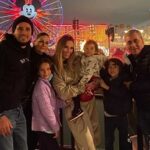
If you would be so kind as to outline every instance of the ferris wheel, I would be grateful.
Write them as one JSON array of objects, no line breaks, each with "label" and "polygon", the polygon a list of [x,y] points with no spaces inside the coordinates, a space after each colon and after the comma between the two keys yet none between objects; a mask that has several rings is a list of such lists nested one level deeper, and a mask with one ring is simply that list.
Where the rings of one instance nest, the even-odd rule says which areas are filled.
[{"label": "ferris wheel", "polygon": [[58,36],[59,31],[61,26],[60,26],[63,22],[63,11],[62,6],[60,0],[4,0],[0,0],[0,30],[4,32],[3,33],[0,38],[2,38],[4,33],[8,32],[12,29],[11,28],[13,22],[18,16],[23,15],[27,17],[33,21],[35,31],[34,34],[35,35],[41,32],[45,32],[49,34],[51,41],[50,39],[50,44],[56,43],[55,42],[55,40]]}]

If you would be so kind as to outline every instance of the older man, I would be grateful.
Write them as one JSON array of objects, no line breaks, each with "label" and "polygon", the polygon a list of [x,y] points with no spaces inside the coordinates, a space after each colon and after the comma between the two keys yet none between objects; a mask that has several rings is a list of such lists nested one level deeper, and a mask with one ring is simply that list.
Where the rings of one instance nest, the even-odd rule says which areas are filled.
[{"label": "older man", "polygon": [[125,40],[127,48],[129,49],[131,54],[128,57],[131,63],[130,67],[131,66],[133,81],[130,87],[137,105],[138,113],[138,124],[141,130],[145,140],[146,144],[146,148],[149,150],[150,148],[150,46],[148,45],[144,45],[144,41],[141,34],[138,30],[130,30],[125,36]]},{"label": "older man", "polygon": [[22,110],[21,103],[22,99],[25,97],[26,93],[29,74],[30,68],[30,63],[29,56],[31,47],[30,46],[30,41],[33,31],[33,26],[32,22],[28,18],[24,16],[19,16],[14,22],[12,26],[12,30],[13,34],[6,34],[4,39],[0,44],[0,150],[27,150],[26,129],[26,123],[24,115]]}]

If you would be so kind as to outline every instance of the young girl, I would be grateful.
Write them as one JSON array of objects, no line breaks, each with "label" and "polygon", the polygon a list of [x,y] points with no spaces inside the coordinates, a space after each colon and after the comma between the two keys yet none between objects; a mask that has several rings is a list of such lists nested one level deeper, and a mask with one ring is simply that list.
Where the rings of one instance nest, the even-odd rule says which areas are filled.
[{"label": "young girl", "polygon": [[58,138],[60,125],[59,120],[59,104],[61,104],[57,97],[56,96],[50,81],[53,75],[52,72],[52,63],[49,59],[45,58],[46,59],[41,59],[38,66],[38,72],[39,78],[37,81],[34,89],[32,99],[33,97],[32,108],[33,112],[32,119],[32,130],[34,131],[38,131],[39,137],[39,145],[40,145],[39,149],[42,150],[47,150],[51,149],[55,150],[59,150],[59,147],[56,139]]},{"label": "young girl", "polygon": [[123,66],[122,62],[118,59],[114,58],[112,58],[105,62],[105,69],[101,71],[101,78],[102,78],[100,82],[101,87],[104,89],[104,101],[105,129],[105,149],[108,150],[113,150],[114,133],[115,129],[119,129],[119,150],[128,150],[127,135],[128,137],[128,128],[127,113],[130,111],[131,107],[131,102],[132,100],[129,92],[127,88],[124,83],[125,81],[125,74],[123,71]]},{"label": "young girl", "polygon": [[29,98],[26,102],[24,106],[24,111],[26,119],[27,127],[27,136],[28,148],[29,150],[33,150],[36,149],[37,145],[38,138],[37,133],[31,130],[32,111],[32,94],[34,87],[35,84],[38,78],[37,71],[37,65],[40,60],[44,58],[49,58],[50,60],[50,56],[46,55],[46,53],[48,50],[48,44],[50,39],[48,34],[44,32],[40,32],[36,37],[33,43],[33,47],[31,51],[31,75],[30,75],[32,83],[30,87],[29,89],[28,87],[29,94]]}]

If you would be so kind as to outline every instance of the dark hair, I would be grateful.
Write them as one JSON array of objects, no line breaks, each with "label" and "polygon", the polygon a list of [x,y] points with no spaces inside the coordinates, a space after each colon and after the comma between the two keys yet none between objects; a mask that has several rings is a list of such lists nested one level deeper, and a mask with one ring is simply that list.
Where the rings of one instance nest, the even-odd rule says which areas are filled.
[{"label": "dark hair", "polygon": [[48,58],[43,58],[38,62],[37,67],[37,71],[39,71],[41,64],[46,63],[48,63],[51,69],[52,72],[54,69],[54,65],[52,60]]},{"label": "dark hair", "polygon": [[36,37],[36,39],[40,38],[42,36],[48,36],[49,37],[48,33],[44,32],[39,33]]},{"label": "dark hair", "polygon": [[17,25],[23,22],[24,22],[28,23],[31,27],[31,31],[33,35],[34,27],[34,26],[32,22],[28,17],[24,16],[19,16],[19,17],[15,19],[12,25],[12,32],[14,33],[16,29]]},{"label": "dark hair", "polygon": [[95,51],[98,52],[98,45],[96,41],[92,40],[87,40],[84,46],[84,50],[86,46],[92,44],[95,46]]},{"label": "dark hair", "polygon": [[123,63],[121,62],[122,61],[116,58],[111,58],[107,60],[104,65],[108,73],[108,68],[111,62],[115,63],[113,64],[116,65],[119,67],[119,74],[122,73],[123,67]]}]

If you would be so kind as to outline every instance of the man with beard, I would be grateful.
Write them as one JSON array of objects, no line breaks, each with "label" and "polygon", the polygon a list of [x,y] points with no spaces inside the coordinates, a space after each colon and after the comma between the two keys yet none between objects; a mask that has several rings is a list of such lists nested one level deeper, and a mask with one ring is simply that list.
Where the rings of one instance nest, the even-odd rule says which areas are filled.
[{"label": "man with beard", "polygon": [[26,129],[26,121],[22,110],[21,103],[26,94],[27,89],[29,81],[30,62],[29,57],[31,47],[30,46],[30,40],[33,33],[33,25],[31,21],[31,20],[24,16],[19,16],[14,22],[12,26],[12,34],[6,34],[3,41],[0,44],[0,150],[27,150]]}]

